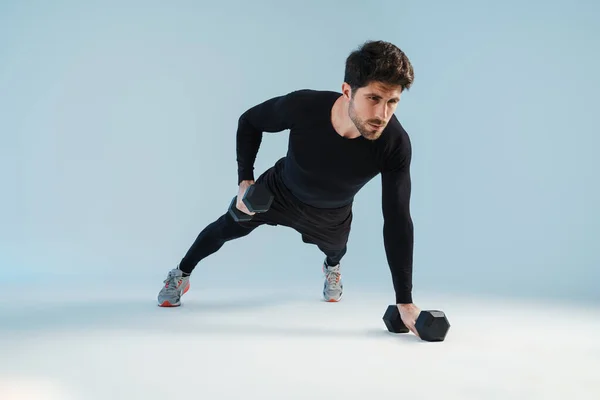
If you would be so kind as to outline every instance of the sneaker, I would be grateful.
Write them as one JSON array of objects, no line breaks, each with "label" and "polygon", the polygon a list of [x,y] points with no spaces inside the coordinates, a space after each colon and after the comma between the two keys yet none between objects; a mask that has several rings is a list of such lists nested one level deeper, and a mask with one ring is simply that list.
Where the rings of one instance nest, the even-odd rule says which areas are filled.
[{"label": "sneaker", "polygon": [[158,305],[162,307],[176,307],[181,305],[180,298],[190,289],[190,281],[189,283],[190,276],[184,277],[182,271],[177,268],[170,270],[167,277],[164,281],[165,285],[160,291],[158,295]]},{"label": "sneaker", "polygon": [[341,279],[340,264],[333,266],[328,266],[324,260],[323,267],[323,272],[325,276],[323,291],[323,296],[325,301],[330,302],[335,302],[340,301],[342,296],[343,290],[343,284]]}]

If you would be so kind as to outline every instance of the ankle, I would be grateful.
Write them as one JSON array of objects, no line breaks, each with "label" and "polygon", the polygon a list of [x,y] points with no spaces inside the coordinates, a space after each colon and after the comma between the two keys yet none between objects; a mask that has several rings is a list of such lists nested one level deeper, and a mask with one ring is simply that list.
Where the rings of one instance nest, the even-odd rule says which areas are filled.
[{"label": "ankle", "polygon": [[334,267],[339,265],[339,262],[337,262],[331,261],[328,257],[325,261],[325,265],[328,267]]},{"label": "ankle", "polygon": [[179,270],[182,272],[182,276],[184,277],[188,277],[190,276],[192,271],[186,268],[181,268],[181,265],[178,265],[177,268]]}]

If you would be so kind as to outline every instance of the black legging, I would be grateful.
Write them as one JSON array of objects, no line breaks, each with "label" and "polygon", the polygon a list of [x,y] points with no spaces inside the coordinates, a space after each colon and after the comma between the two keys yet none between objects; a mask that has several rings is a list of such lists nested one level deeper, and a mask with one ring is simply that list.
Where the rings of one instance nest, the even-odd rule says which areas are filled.
[{"label": "black legging", "polygon": [[189,274],[201,260],[216,252],[228,241],[246,236],[255,229],[263,224],[287,226],[299,232],[303,242],[316,245],[327,257],[327,264],[332,265],[338,264],[347,251],[347,245],[352,219],[352,204],[333,209],[324,209],[312,207],[297,200],[281,180],[279,173],[282,164],[281,160],[258,177],[255,184],[265,184],[273,194],[274,199],[270,208],[267,212],[254,215],[250,222],[237,222],[226,212],[203,229],[180,262],[179,267],[182,271]]},{"label": "black legging", "polygon": [[[243,237],[247,235],[262,224],[244,225],[238,223],[226,212],[213,222],[206,226],[200,233],[181,261],[179,267],[184,273],[190,274],[200,261],[210,255],[216,252],[228,241]],[[338,264],[347,251],[346,245],[339,249],[330,249],[319,243],[315,243],[327,257],[326,261],[328,265],[334,265]],[[308,243],[312,242],[303,235],[303,240]]]}]

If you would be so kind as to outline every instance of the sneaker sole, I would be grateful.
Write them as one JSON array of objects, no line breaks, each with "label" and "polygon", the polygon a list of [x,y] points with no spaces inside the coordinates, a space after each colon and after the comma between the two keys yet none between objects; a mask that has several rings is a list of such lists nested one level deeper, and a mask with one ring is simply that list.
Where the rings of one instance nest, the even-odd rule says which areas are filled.
[{"label": "sneaker sole", "polygon": [[[172,303],[167,300],[163,301],[165,302],[159,304],[158,306],[161,307],[179,307],[181,304],[181,302],[176,303]],[[188,281],[188,283],[181,296],[182,296],[188,292],[190,288],[190,284]]]},{"label": "sneaker sole", "polygon": [[335,299],[331,298],[333,299],[328,299],[324,298],[325,303],[326,302],[330,302],[333,303],[341,301],[341,300],[343,296],[343,293],[339,298]]}]

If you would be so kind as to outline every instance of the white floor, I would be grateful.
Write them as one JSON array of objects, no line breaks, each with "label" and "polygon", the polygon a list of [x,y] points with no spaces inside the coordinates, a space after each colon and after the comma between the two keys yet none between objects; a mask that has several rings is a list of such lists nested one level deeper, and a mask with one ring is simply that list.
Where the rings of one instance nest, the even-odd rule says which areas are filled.
[{"label": "white floor", "polygon": [[192,288],[183,307],[164,310],[155,306],[156,285],[124,291],[126,297],[96,286],[93,291],[74,294],[67,284],[52,291],[4,292],[0,308],[0,400],[157,399],[271,399],[326,400],[375,399],[512,399],[600,399],[600,310],[569,306],[560,307],[513,301],[419,296],[421,308],[439,308],[445,310],[452,325],[445,342],[437,343],[424,342],[411,335],[392,335],[387,332],[381,319],[390,297],[346,290],[344,301],[334,304],[319,301],[318,291],[263,291],[226,297],[204,289]]}]

